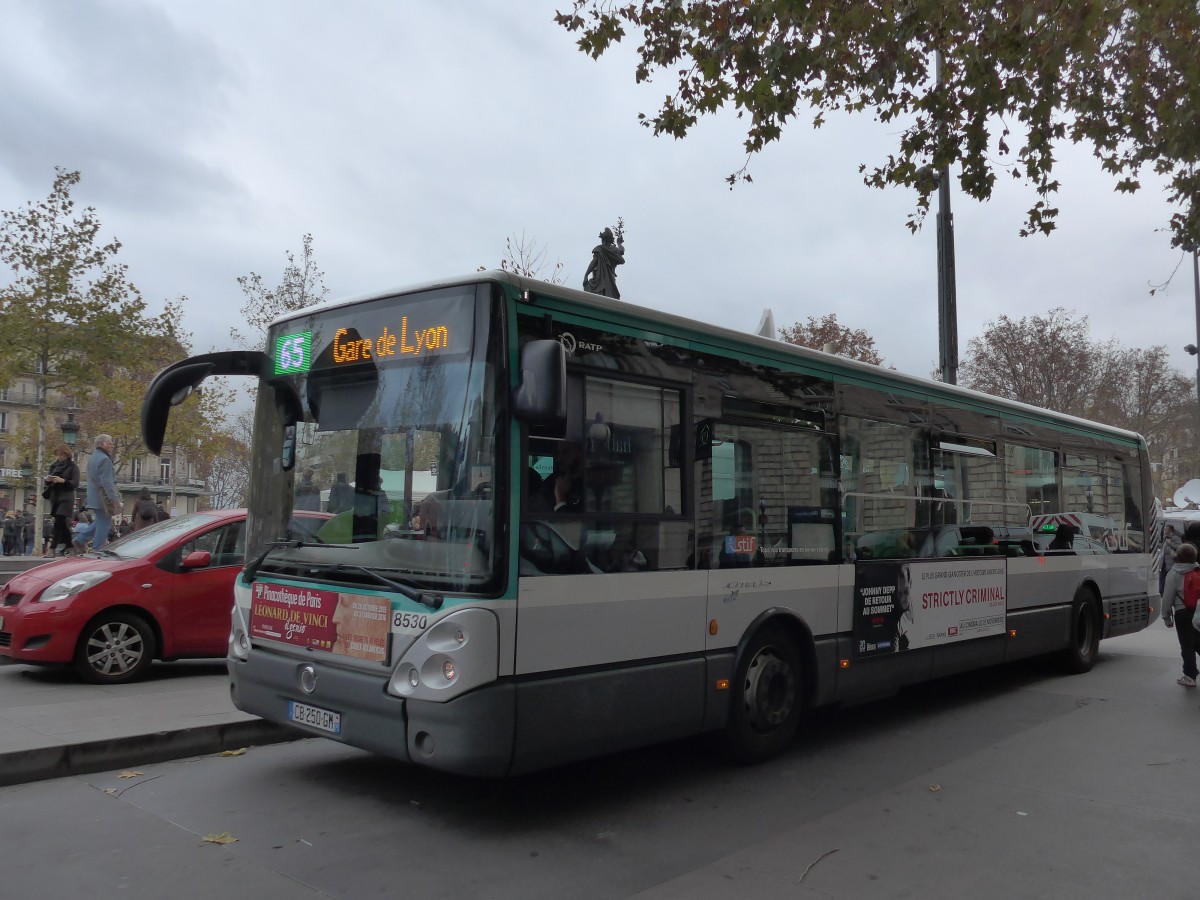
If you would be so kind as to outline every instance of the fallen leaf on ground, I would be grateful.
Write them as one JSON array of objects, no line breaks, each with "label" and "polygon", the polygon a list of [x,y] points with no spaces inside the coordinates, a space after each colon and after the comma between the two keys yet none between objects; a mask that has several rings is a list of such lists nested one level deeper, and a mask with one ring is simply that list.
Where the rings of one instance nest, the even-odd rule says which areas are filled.
[{"label": "fallen leaf on ground", "polygon": [[222,833],[209,834],[201,838],[203,842],[218,844],[228,844],[239,841],[236,837],[232,836],[229,832],[220,832]]},{"label": "fallen leaf on ground", "polygon": [[814,860],[807,866],[797,882],[798,883],[802,882],[812,869],[816,865],[822,860],[827,857],[838,852],[838,848],[834,848],[823,853]]},{"label": "fallen leaf on ground", "polygon": [[135,770],[125,770],[127,771],[122,771],[119,775],[120,778],[130,778],[139,777],[145,774],[141,771]]},{"label": "fallen leaf on ground", "polygon": [[239,749],[235,749],[222,751],[217,755],[225,757],[231,757],[243,755],[247,752],[247,748],[241,748]]},{"label": "fallen leaf on ground", "polygon": [[940,784],[934,783],[929,786],[929,792],[940,792],[941,788]]},{"label": "fallen leaf on ground", "polygon": [[114,788],[106,788],[103,792],[110,795],[115,795],[119,792]]}]

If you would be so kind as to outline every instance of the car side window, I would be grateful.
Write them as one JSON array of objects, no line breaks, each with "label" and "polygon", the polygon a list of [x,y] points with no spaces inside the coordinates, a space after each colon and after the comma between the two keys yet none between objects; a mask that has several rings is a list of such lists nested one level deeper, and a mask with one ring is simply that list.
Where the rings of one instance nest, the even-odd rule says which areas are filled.
[{"label": "car side window", "polygon": [[206,532],[187,542],[182,548],[182,557],[186,558],[189,553],[199,550],[209,552],[212,557],[209,568],[223,567],[242,564],[244,560],[244,522],[235,522]]}]

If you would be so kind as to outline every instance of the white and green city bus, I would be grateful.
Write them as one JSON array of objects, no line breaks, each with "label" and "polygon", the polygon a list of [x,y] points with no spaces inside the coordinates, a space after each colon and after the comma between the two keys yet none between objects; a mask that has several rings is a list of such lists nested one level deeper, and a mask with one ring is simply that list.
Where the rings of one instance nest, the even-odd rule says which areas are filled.
[{"label": "white and green city bus", "polygon": [[[1144,441],[1137,434],[503,272],[491,272],[317,306],[272,323],[265,352],[207,353],[170,366],[147,389],[142,428],[151,451],[160,449],[169,410],[210,374],[258,378],[245,569],[235,590],[228,661],[233,702],[248,713],[413,763],[470,775],[505,775],[704,732],[718,732],[735,758],[751,762],[780,753],[795,737],[807,708],[886,695],[902,686],[1040,654],[1055,654],[1073,672],[1091,668],[1101,639],[1144,629],[1158,614],[1156,518]],[[293,507],[327,511],[318,529],[289,533]],[[1111,540],[1075,533],[1071,521],[1112,532]]]}]

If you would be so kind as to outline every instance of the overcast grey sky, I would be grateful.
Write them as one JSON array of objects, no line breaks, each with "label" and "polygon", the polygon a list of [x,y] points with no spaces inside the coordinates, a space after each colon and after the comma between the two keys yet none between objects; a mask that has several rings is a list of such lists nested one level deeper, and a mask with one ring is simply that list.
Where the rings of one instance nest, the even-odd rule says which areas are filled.
[{"label": "overcast grey sky", "polygon": [[[637,123],[637,112],[653,112],[670,85],[633,83],[633,47],[592,62],[552,20],[566,0],[446,0],[439,2],[245,0],[0,0],[0,208],[12,209],[48,194],[57,164],[83,173],[76,200],[96,207],[107,235],[123,241],[122,259],[152,308],[183,293],[196,351],[226,348],[243,299],[235,278],[254,270],[273,285],[307,231],[333,297],[497,266],[508,234],[524,234],[564,261],[571,285],[578,288],[600,229],[625,218],[627,263],[617,271],[623,300],[751,332],[768,306],[780,326],[834,311],[843,325],[870,331],[888,365],[924,376],[938,365],[935,221],[914,237],[904,226],[915,196],[904,190],[877,191],[862,186],[858,163],[874,164],[894,150],[897,132],[866,117],[834,117],[818,132],[802,118],[751,165],[754,183],[729,190],[722,178],[743,164],[739,123],[730,113],[702,123],[683,142],[654,137]],[[1060,148],[1060,227],[1049,239],[1016,236],[1032,193],[1005,178],[988,205],[954,194],[960,348],[1002,313],[1017,318],[1061,306],[1089,314],[1094,337],[1137,347],[1165,344],[1180,371],[1196,370],[1181,346],[1196,340],[1190,262],[1181,267],[1168,293],[1149,296],[1149,283],[1165,280],[1180,260],[1163,230],[1172,212],[1153,177],[1134,198],[1119,195],[1085,148]]]}]

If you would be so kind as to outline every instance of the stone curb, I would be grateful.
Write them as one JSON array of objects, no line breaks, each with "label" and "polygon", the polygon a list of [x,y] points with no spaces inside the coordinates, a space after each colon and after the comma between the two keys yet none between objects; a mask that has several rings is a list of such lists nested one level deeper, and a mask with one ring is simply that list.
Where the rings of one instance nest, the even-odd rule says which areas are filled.
[{"label": "stone curb", "polygon": [[251,720],[152,733],[121,738],[11,752],[0,754],[0,787],[42,780],[157,763],[192,756],[199,756],[247,746],[291,741],[308,736],[295,729],[260,720]]}]

